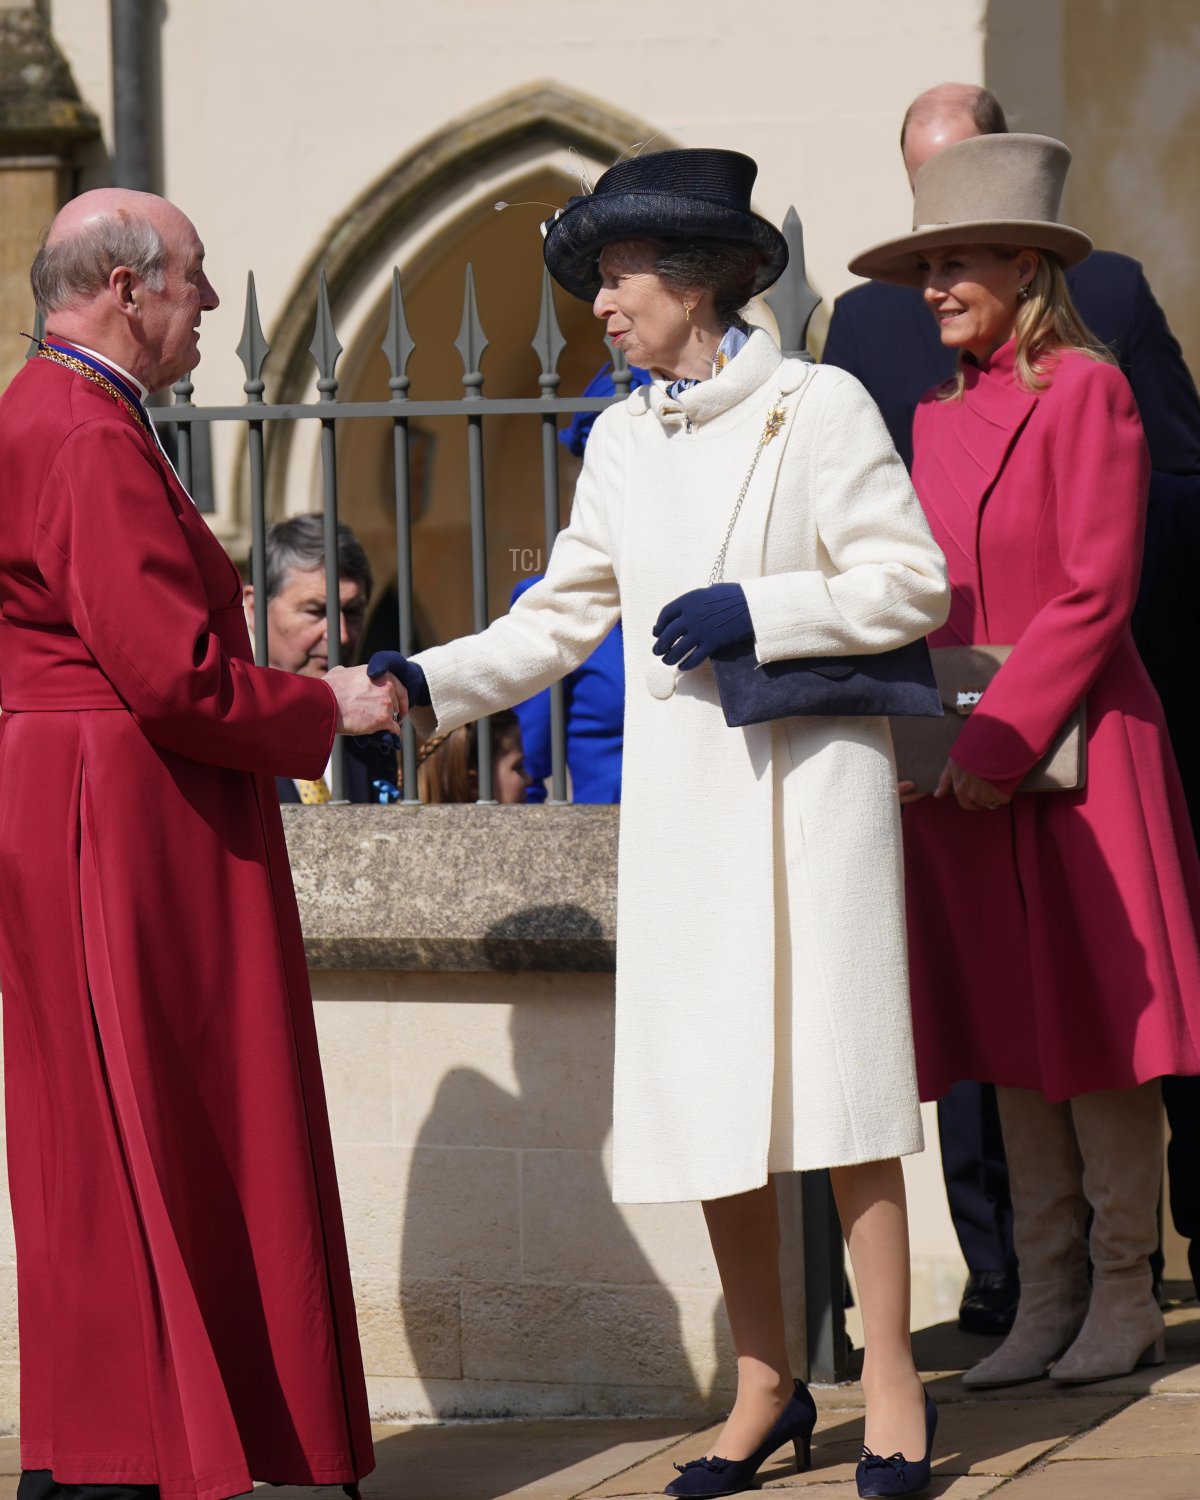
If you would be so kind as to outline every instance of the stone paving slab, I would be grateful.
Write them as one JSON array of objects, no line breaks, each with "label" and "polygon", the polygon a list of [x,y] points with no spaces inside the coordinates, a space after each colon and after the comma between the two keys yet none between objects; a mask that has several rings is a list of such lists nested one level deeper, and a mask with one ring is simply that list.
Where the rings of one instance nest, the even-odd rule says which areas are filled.
[{"label": "stone paving slab", "polygon": [[1200,1395],[1200,1363],[1180,1368],[1172,1368],[1170,1364],[1160,1371],[1150,1390],[1152,1394],[1185,1394]]},{"label": "stone paving slab", "polygon": [[1139,1459],[1083,1460],[1056,1463],[1003,1485],[997,1493],[999,1500],[1196,1500],[1200,1492],[1200,1474],[1195,1461],[1184,1457],[1162,1457],[1150,1461]]},{"label": "stone paving slab", "polygon": [[[1193,1397],[1152,1396],[1136,1402],[1089,1432],[1055,1457],[1059,1460],[1079,1460],[1192,1456],[1200,1459],[1200,1401]],[[1200,1497],[1200,1467],[1198,1463],[1196,1493]]]},{"label": "stone paving slab", "polygon": [[[678,1421],[583,1419],[534,1422],[468,1422],[450,1425],[378,1426],[374,1429],[377,1469],[361,1485],[364,1500],[567,1500],[590,1489],[614,1473],[640,1464],[650,1454],[686,1436],[686,1426]],[[283,1487],[264,1492],[274,1500],[343,1500],[339,1489]]]},{"label": "stone paving slab", "polygon": [[[675,1464],[685,1462],[708,1451],[719,1432],[722,1424],[718,1424],[684,1436],[681,1440],[665,1445],[643,1462],[620,1471],[614,1469],[595,1487],[585,1492],[588,1500],[608,1500],[612,1497],[639,1495],[645,1492],[661,1494],[665,1486],[677,1477]],[[770,1472],[769,1466],[763,1473]]]}]

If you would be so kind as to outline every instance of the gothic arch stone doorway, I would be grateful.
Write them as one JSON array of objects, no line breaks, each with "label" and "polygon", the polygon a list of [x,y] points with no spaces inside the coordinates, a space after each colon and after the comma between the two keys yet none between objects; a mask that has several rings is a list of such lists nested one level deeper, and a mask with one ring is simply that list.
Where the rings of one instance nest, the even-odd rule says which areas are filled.
[{"label": "gothic arch stone doorway", "polygon": [[[387,400],[388,370],[382,351],[393,265],[400,268],[408,321],[417,347],[409,366],[412,398],[451,399],[461,394],[462,365],[454,345],[462,315],[466,265],[473,264],[481,319],[490,344],[482,365],[488,395],[537,395],[539,364],[530,346],[538,318],[542,270],[538,224],[549,210],[532,206],[495,213],[495,201],[561,203],[579,187],[567,154],[573,146],[593,178],[632,144],[653,134],[653,128],[555,87],[542,85],[521,92],[441,131],[401,161],[347,210],[309,260],[273,333],[268,399],[288,402],[315,399],[315,373],[307,349],[312,333],[318,272],[326,270],[337,331],[345,349],[338,370],[341,399]],[[416,515],[414,553],[419,632],[429,641],[472,629],[465,443],[460,418],[413,421]],[[492,616],[505,610],[512,587],[544,542],[539,424],[526,417],[489,417],[484,428],[488,491],[489,591]],[[395,576],[395,540],[391,422],[355,420],[338,427],[340,511],[366,544],[380,584]],[[315,424],[281,424],[268,455],[268,495],[272,516],[319,508],[322,487]],[[568,343],[559,366],[562,392],[579,392],[608,356],[588,306],[556,290],[557,313]],[[564,448],[560,474],[564,507],[577,470]]]}]

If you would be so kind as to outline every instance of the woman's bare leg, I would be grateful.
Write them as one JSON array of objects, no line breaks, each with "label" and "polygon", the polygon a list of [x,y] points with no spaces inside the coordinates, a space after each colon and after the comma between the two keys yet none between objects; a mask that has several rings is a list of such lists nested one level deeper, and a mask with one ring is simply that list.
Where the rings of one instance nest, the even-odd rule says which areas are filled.
[{"label": "woman's bare leg", "polygon": [[736,1401],[727,1422],[714,1447],[714,1455],[731,1460],[745,1459],[759,1446],[792,1394],[792,1380],[786,1348],[779,1268],[780,1231],[774,1181],[769,1181],[762,1189],[704,1202],[703,1208],[720,1277],[737,1360],[738,1384]]},{"label": "woman's bare leg", "polygon": [[832,1169],[831,1176],[854,1271],[863,1324],[865,1348],[862,1384],[867,1407],[866,1445],[884,1457],[902,1451],[911,1461],[923,1457],[925,1450],[924,1391],[912,1357],[910,1330],[910,1268],[907,1214],[904,1181],[900,1160],[894,1159]]}]

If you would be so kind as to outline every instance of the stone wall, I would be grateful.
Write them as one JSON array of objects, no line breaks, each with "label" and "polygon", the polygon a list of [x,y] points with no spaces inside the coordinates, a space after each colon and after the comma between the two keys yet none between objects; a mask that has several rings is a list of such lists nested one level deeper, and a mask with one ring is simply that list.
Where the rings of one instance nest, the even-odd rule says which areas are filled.
[{"label": "stone wall", "polygon": [[284,809],[306,935],[373,1412],[380,1417],[697,1411],[725,1404],[735,1375],[716,1274],[698,1204],[614,1206],[607,1157],[611,1124],[616,808]]},{"label": "stone wall", "polygon": [[611,1202],[608,1163],[612,1061],[612,979],[603,974],[383,974],[328,972],[315,975],[318,1018],[372,1408],[378,1417],[695,1411],[721,1401],[734,1376],[717,1281],[698,1204],[618,1207]]}]

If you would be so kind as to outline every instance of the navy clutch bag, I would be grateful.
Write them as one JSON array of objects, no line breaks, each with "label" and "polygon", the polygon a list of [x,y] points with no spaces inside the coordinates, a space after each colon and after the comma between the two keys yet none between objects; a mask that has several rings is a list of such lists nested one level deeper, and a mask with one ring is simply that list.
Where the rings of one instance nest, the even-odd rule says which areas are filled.
[{"label": "navy clutch bag", "polygon": [[728,649],[712,658],[722,709],[728,726],[737,727],[798,715],[940,717],[944,713],[928,646],[923,639],[892,650],[870,655],[797,658],[763,664],[758,663],[752,643]]},{"label": "navy clutch bag", "polygon": [[[928,646],[923,639],[892,650],[875,654],[795,658],[760,665],[752,642],[715,653],[711,658],[725,720],[730,727],[740,727],[779,718],[808,715],[851,717],[857,716],[942,717],[943,708]],[[732,535],[763,449],[782,431],[788,415],[781,395],[769,413],[708,582],[712,585],[723,580],[726,555]]]}]

